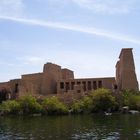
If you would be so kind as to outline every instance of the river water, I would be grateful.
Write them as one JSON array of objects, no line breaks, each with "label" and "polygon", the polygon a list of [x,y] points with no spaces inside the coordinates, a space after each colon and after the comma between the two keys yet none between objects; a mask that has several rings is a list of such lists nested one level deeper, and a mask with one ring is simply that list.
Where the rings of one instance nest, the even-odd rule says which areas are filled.
[{"label": "river water", "polygon": [[37,117],[13,117],[15,116],[9,117],[0,117],[0,140],[140,140],[140,115],[114,115],[110,116],[98,115],[75,115],[73,116],[55,116],[47,117],[49,116]]}]

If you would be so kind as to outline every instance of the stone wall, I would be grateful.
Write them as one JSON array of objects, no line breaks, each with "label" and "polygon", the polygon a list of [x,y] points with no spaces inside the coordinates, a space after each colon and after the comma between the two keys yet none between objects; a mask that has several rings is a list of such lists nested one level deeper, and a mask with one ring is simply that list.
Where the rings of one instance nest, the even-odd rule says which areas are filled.
[{"label": "stone wall", "polygon": [[61,66],[55,64],[49,63],[48,63],[44,65],[43,75],[41,88],[41,92],[43,95],[50,94],[56,94],[57,92],[57,88],[56,90],[57,85],[57,81],[60,79],[62,79],[62,77]]},{"label": "stone wall", "polygon": [[134,90],[139,90],[138,86],[137,75],[136,77],[135,67],[133,55],[132,50],[132,48],[124,48],[126,49],[122,49],[122,50],[119,57],[120,60],[117,62],[116,69],[116,82],[118,86],[118,90],[130,89],[131,91],[131,89]]},{"label": "stone wall", "polygon": [[75,94],[80,95],[80,96],[89,92],[92,90],[95,90],[99,88],[108,88],[108,89],[120,91],[124,89],[131,89],[138,90],[138,84],[136,75],[134,62],[132,50],[131,48],[122,49],[122,50],[120,54],[119,60],[116,65],[116,78],[114,77],[100,78],[95,78],[75,79],[74,76],[74,72],[68,69],[62,69],[61,66],[51,63],[44,64],[43,71],[42,73],[36,73],[32,74],[22,75],[21,79],[16,79],[8,81],[10,82],[0,83],[0,92],[4,87],[11,94],[11,98],[17,98],[20,96],[26,95],[30,94],[38,96],[43,96],[54,95],[58,94],[62,97],[61,95],[65,95],[65,98],[69,94],[73,95]]},{"label": "stone wall", "polygon": [[34,74],[22,75],[21,84],[19,88],[19,94],[20,96],[28,94],[40,94],[41,92],[41,87],[42,83],[43,73],[36,73]]},{"label": "stone wall", "polygon": [[85,93],[88,92],[92,90],[97,90],[95,89],[102,88],[113,89],[115,82],[115,77],[109,77],[107,78],[93,78],[77,79],[73,79],[63,80],[59,80],[57,86],[57,93],[61,94],[66,93],[83,93],[81,92]]},{"label": "stone wall", "polygon": [[74,72],[68,69],[62,69],[62,79],[65,79],[63,80],[68,79],[74,79]]},{"label": "stone wall", "polygon": [[19,97],[19,93],[21,85],[21,79],[12,79],[14,80],[10,80],[10,82],[8,84],[10,88],[11,94],[11,98],[14,98]]},{"label": "stone wall", "polygon": [[4,88],[9,88],[9,82],[2,82],[4,83],[0,83],[0,90]]}]

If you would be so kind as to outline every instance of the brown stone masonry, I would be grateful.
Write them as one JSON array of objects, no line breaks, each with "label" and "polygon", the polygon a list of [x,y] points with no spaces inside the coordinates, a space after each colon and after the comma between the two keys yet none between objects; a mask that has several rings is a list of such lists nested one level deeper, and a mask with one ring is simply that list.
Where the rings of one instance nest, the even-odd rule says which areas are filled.
[{"label": "brown stone masonry", "polygon": [[45,64],[43,68],[43,72],[41,73],[30,74],[26,75],[22,75],[21,79],[10,80],[9,82],[1,83],[0,84],[0,98],[4,96],[4,99],[14,98],[18,98],[20,96],[31,94],[33,95],[40,96],[40,95],[45,96],[52,94],[76,94],[80,93],[85,94],[92,90],[95,90],[99,88],[107,88],[113,90],[120,91],[126,89],[128,89],[139,90],[138,85],[137,77],[135,72],[135,68],[133,55],[132,50],[131,48],[124,48],[126,49],[122,49],[121,54],[120,52],[119,60],[116,65],[116,77],[96,78],[75,79],[74,76],[74,72],[68,69],[62,69],[61,66],[55,64],[49,63]]}]

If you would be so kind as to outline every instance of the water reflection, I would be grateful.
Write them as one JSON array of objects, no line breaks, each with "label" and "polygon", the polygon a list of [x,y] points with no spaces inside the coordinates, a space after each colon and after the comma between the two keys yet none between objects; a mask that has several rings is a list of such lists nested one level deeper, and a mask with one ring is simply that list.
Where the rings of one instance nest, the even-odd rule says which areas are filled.
[{"label": "water reflection", "polygon": [[99,140],[117,140],[122,139],[120,140],[130,139],[134,140],[140,139],[140,116],[138,115],[114,115],[110,116],[96,115],[85,115],[83,116],[65,116],[53,117],[55,116],[49,117],[6,117],[0,118],[0,140],[7,140],[18,139],[23,140],[27,139],[38,140]]}]

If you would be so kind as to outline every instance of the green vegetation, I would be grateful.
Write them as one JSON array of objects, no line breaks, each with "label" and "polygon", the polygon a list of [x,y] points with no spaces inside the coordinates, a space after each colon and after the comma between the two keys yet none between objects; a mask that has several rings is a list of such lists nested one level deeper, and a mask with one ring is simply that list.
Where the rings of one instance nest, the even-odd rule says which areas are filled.
[{"label": "green vegetation", "polygon": [[11,100],[4,102],[3,102],[0,107],[1,112],[3,112],[5,114],[17,114],[18,113],[20,109],[20,105],[17,101],[13,100],[9,101]]},{"label": "green vegetation", "polygon": [[99,89],[94,92],[91,93],[91,96],[93,104],[93,108],[92,108],[93,110],[91,111],[96,112],[109,111],[107,110],[111,111],[115,110],[115,109],[117,105],[117,103],[114,96],[112,94],[111,90],[102,88],[103,89]]},{"label": "green vegetation", "polygon": [[51,97],[44,99],[42,103],[43,111],[44,113],[49,115],[60,114],[58,115],[63,114],[68,114],[68,109],[66,105],[59,101],[57,97],[53,96],[54,97]]},{"label": "green vegetation", "polygon": [[122,99],[120,101],[120,105],[123,106],[127,106],[131,109],[139,110],[140,112],[140,96],[139,92],[137,92],[130,90],[126,90],[122,91],[122,92],[119,98]]},{"label": "green vegetation", "polygon": [[18,102],[20,105],[20,114],[33,114],[42,112],[42,107],[37,101],[35,97],[28,95],[30,96],[24,96],[19,99]]},{"label": "green vegetation", "polygon": [[23,97],[18,100],[11,100],[3,102],[0,107],[0,111],[4,113],[5,114],[29,114],[40,113],[42,110],[42,106],[37,102],[35,97],[29,96],[25,96]]},{"label": "green vegetation", "polygon": [[81,113],[90,113],[92,109],[92,99],[90,97],[86,96],[84,97],[80,100],[73,103],[71,107],[71,109],[72,113],[76,114]]},{"label": "green vegetation", "polygon": [[50,97],[45,99],[40,103],[37,101],[35,97],[28,95],[30,96],[24,96],[17,100],[11,100],[3,102],[0,106],[0,112],[4,114],[17,114],[22,115],[39,114],[44,114],[53,115],[68,114],[68,107],[61,102],[59,101],[57,97]]},{"label": "green vegetation", "polygon": [[110,90],[102,88],[103,89],[98,89],[94,91],[92,91],[89,95],[89,96],[82,97],[84,98],[74,103],[72,106],[73,113],[87,113],[100,112],[109,111],[107,110],[111,111],[115,110],[117,106],[117,103]]},{"label": "green vegetation", "polygon": [[111,111],[117,111],[124,106],[128,106],[131,109],[139,110],[140,112],[140,96],[139,92],[131,91],[126,91],[128,90],[123,91],[119,94],[116,96],[113,95],[111,91],[111,90],[106,89],[102,88],[91,92],[90,94],[85,96],[82,99],[78,100],[73,100],[73,102],[71,105],[67,105],[62,102],[55,96],[51,97],[47,97],[44,99],[39,101],[34,97],[30,95],[28,96],[24,96],[20,98],[17,100],[12,100],[6,101],[1,104],[0,105],[0,114],[8,114],[27,115],[35,114],[50,115],[61,115],[68,114],[91,113],[100,112]]}]

